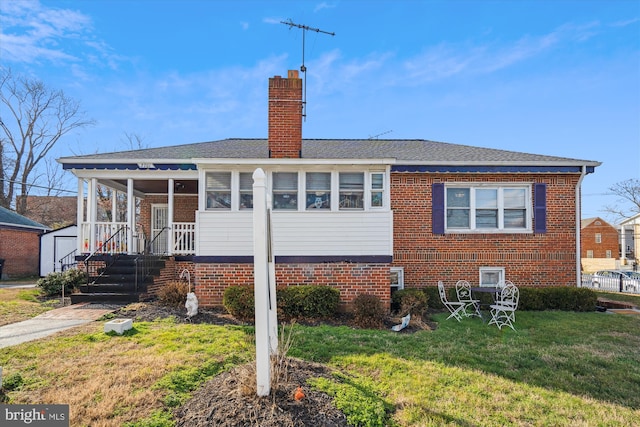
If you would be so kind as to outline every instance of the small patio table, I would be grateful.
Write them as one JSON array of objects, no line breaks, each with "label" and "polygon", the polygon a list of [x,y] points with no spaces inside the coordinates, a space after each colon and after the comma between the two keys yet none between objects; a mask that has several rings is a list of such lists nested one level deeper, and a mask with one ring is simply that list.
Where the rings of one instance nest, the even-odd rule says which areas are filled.
[{"label": "small patio table", "polygon": [[[487,293],[493,294],[493,302],[489,304],[481,304],[480,306],[482,309],[483,305],[487,311],[488,307],[493,303],[495,303],[502,288],[498,287],[472,287],[471,290],[472,294]],[[484,316],[482,316],[482,320],[485,321]]]}]

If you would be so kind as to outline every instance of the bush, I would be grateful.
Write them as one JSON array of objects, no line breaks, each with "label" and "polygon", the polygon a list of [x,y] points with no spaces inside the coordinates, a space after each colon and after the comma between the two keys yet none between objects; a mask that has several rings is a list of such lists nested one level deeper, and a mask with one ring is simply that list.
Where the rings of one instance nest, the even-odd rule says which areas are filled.
[{"label": "bush", "polygon": [[158,298],[160,303],[167,306],[175,307],[179,307],[184,305],[186,301],[186,297],[189,290],[189,284],[183,281],[171,281],[164,285],[158,292]]},{"label": "bush", "polygon": [[392,303],[400,315],[404,316],[409,313],[414,317],[421,318],[427,309],[428,295],[420,289],[412,288],[410,289],[403,289],[395,292],[392,297]]},{"label": "bush", "polygon": [[592,289],[563,286],[553,286],[555,287],[534,288],[520,287],[520,296],[519,309],[524,310],[550,310],[573,311],[594,311],[597,303],[597,295]]},{"label": "bush", "polygon": [[60,296],[62,293],[62,289],[64,285],[65,294],[70,294],[81,285],[86,282],[87,277],[84,271],[76,269],[68,269],[63,272],[56,272],[50,273],[46,276],[38,280],[36,284],[40,289],[42,294],[46,296]]},{"label": "bush", "polygon": [[279,315],[286,319],[305,318],[327,318],[335,315],[338,310],[340,298],[340,292],[336,289],[328,286],[306,285],[292,286],[278,289],[277,296],[278,311]]},{"label": "bush", "polygon": [[231,286],[226,288],[223,295],[223,305],[230,314],[240,320],[245,321],[255,321],[255,300],[253,287],[247,286]]},{"label": "bush", "polygon": [[[427,286],[421,289],[427,297],[427,299],[430,308],[441,310],[445,309],[444,305],[442,304],[437,286]],[[450,298],[451,294],[447,294],[448,298]],[[455,292],[455,288],[453,291]]]},{"label": "bush", "polygon": [[15,373],[7,376],[3,379],[2,386],[3,390],[8,391],[12,391],[20,389],[24,383],[24,381],[20,373]]},{"label": "bush", "polygon": [[354,312],[354,321],[357,326],[364,328],[381,328],[383,324],[383,320],[386,313],[380,298],[378,296],[367,294],[359,294],[354,300],[353,304]]}]

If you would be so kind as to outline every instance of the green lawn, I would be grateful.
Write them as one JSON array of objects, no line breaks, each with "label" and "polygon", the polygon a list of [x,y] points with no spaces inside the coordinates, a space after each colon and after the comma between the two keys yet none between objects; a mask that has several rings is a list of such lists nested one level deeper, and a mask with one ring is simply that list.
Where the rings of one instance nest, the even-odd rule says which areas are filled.
[{"label": "green lawn", "polygon": [[[408,333],[323,326],[295,326],[289,355],[326,364],[336,370],[333,381],[315,381],[314,385],[332,395],[354,423],[359,425],[438,426],[637,426],[640,419],[640,316],[602,313],[540,312],[517,312],[516,331],[488,326],[475,318],[458,323],[439,313],[437,330]],[[125,336],[113,336],[102,333],[102,323],[89,325],[55,337],[0,350],[0,360],[5,376],[21,375],[22,385],[6,395],[13,402],[49,402],[58,395],[57,403],[72,401],[73,425],[99,425],[169,426],[171,407],[181,403],[204,379],[252,358],[252,328],[181,324],[169,321],[137,322],[133,331]]]}]

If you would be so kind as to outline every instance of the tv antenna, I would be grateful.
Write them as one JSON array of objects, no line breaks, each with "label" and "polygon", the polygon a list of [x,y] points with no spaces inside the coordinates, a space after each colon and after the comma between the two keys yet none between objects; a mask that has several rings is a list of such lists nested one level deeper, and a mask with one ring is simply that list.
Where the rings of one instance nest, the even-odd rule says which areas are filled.
[{"label": "tv antenna", "polygon": [[375,135],[370,135],[368,139],[371,140],[375,140],[379,139],[379,137],[390,133],[394,131],[392,130],[388,130],[381,133],[379,133]]},{"label": "tv antenna", "polygon": [[335,36],[335,33],[322,30],[321,29],[295,23],[290,19],[287,21],[279,21],[283,24],[288,25],[290,29],[294,27],[298,28],[302,30],[302,64],[300,68],[301,72],[304,73],[305,79],[304,77],[303,100],[303,107],[302,116],[306,119],[306,84],[307,80],[306,76],[305,55],[305,35],[307,31],[313,31],[317,33],[321,33],[333,36]]}]

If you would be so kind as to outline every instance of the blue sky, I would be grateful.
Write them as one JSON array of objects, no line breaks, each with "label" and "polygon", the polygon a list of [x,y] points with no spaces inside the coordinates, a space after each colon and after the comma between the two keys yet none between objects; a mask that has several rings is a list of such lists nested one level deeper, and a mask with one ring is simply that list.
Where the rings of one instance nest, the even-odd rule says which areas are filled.
[{"label": "blue sky", "polygon": [[138,134],[147,148],[237,137],[267,137],[267,78],[299,68],[302,62],[302,30],[279,23],[288,20],[336,34],[305,33],[305,64],[307,68],[307,118],[303,125],[304,138],[414,138],[599,161],[604,163],[583,181],[583,217],[600,216],[613,221],[603,210],[606,205],[616,205],[616,197],[607,194],[610,185],[630,178],[640,179],[640,0],[513,1],[292,1],[118,0],[55,1],[0,0],[0,62],[14,71],[34,77],[80,101],[89,118],[96,119],[96,125],[66,136],[55,149],[54,157],[130,149],[126,134]]}]

